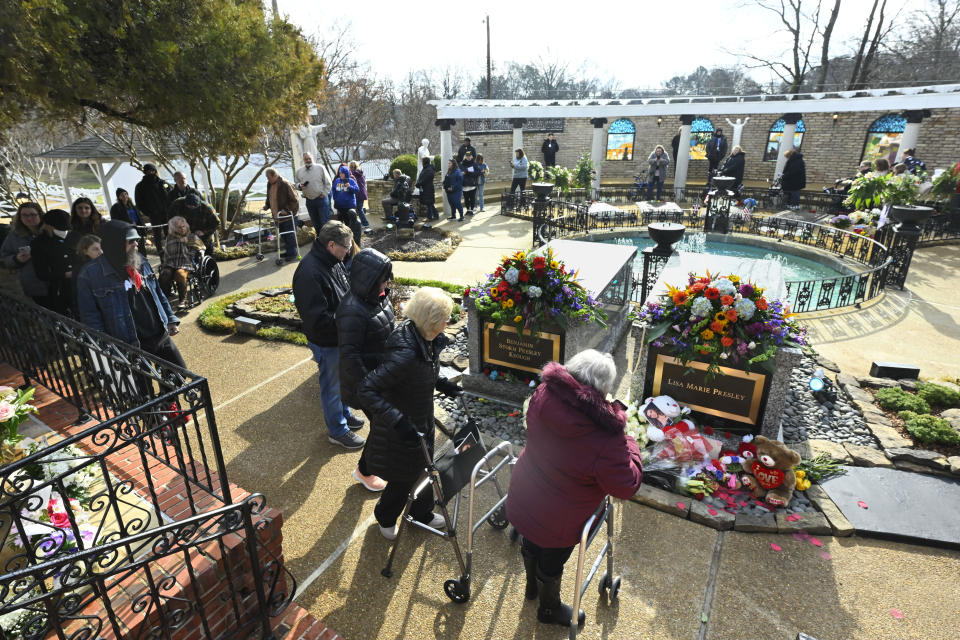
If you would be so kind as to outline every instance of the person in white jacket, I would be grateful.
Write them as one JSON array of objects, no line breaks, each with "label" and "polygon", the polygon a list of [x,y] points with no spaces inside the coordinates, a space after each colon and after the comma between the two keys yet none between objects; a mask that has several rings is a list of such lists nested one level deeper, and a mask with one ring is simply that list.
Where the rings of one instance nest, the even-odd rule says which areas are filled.
[{"label": "person in white jacket", "polygon": [[320,164],[315,164],[311,153],[303,153],[303,166],[295,172],[296,187],[303,193],[310,218],[315,230],[319,230],[327,222],[331,219],[329,196],[332,185],[332,180],[325,167]]}]

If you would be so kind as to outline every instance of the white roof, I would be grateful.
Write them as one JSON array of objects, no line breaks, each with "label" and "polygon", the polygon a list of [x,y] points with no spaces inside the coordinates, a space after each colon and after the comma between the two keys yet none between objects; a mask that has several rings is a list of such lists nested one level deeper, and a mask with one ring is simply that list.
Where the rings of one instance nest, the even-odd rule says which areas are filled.
[{"label": "white roof", "polygon": [[533,118],[649,116],[739,114],[768,114],[828,112],[881,111],[900,111],[960,107],[960,83],[927,86],[810,93],[739,96],[659,96],[631,99],[502,100],[468,99],[429,101],[437,108],[438,118]]}]

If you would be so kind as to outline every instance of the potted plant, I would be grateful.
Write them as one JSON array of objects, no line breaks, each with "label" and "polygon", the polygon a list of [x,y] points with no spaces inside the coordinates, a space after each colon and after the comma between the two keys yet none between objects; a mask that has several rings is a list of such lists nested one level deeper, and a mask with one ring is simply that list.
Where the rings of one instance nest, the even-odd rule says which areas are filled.
[{"label": "potted plant", "polygon": [[545,171],[540,161],[530,160],[528,164],[528,176],[532,182],[543,182],[545,175]]},{"label": "potted plant", "polygon": [[950,169],[943,172],[933,179],[930,194],[937,202],[948,202],[946,211],[955,217],[960,215],[960,162],[958,162]]},{"label": "potted plant", "polygon": [[552,180],[561,193],[565,194],[569,192],[573,178],[572,172],[566,168],[561,166],[547,167],[545,171],[547,179]]},{"label": "potted plant", "polygon": [[0,464],[7,464],[23,457],[25,452],[17,445],[24,439],[18,430],[21,423],[26,420],[28,414],[37,411],[35,407],[29,403],[34,395],[34,389],[17,390],[4,386],[0,386],[0,439]]}]

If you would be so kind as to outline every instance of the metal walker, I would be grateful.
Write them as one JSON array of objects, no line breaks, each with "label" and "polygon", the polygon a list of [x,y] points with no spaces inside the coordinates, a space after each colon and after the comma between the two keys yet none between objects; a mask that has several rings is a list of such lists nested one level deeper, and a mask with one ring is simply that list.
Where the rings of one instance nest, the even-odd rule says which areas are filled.
[{"label": "metal walker", "polygon": [[[606,571],[602,574],[597,588],[602,597],[606,591],[610,602],[617,600],[623,578],[614,575],[613,560],[614,547],[613,542],[613,519],[614,507],[610,497],[606,496],[598,507],[584,525],[577,551],[577,560],[576,577],[572,610],[574,614],[571,619],[569,634],[569,640],[575,640],[578,632],[577,616],[583,596],[602,562],[606,556]],[[594,561],[585,579],[583,573],[586,552],[601,529],[603,521],[606,521],[607,540]]]},{"label": "metal walker", "polygon": [[[406,525],[416,526],[451,542],[460,570],[460,578],[444,581],[444,592],[453,602],[464,603],[469,599],[472,568],[474,533],[485,521],[498,530],[505,529],[509,523],[506,519],[504,505],[507,495],[495,476],[501,469],[516,462],[511,442],[501,442],[492,449],[487,450],[479,430],[471,415],[463,395],[459,398],[469,421],[467,426],[456,434],[446,449],[438,455],[438,462],[445,458],[451,463],[442,476],[428,449],[425,439],[421,436],[419,440],[426,465],[424,476],[410,492],[401,517],[400,525],[386,565],[380,574],[388,578],[393,575],[392,564]],[[446,524],[446,531],[440,531],[414,519],[409,512],[414,499],[431,484],[435,499],[435,505],[439,507]],[[474,522],[475,489],[488,481],[492,481],[497,491],[499,499],[481,518]],[[469,527],[467,537],[466,561],[461,552],[456,533],[462,490],[469,482],[470,488],[468,502]],[[477,438],[477,445],[485,454],[468,467],[476,455],[468,458],[464,453],[454,454],[449,450],[471,433]],[[455,496],[453,516],[449,515],[447,504]],[[491,467],[492,460],[498,455],[503,457]],[[470,473],[468,482],[465,478],[467,469]]]}]

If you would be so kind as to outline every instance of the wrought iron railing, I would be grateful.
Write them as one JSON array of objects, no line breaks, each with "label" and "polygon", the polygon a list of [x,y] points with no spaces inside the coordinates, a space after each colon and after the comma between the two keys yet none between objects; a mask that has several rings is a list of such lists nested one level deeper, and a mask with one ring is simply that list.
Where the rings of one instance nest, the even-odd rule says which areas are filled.
[{"label": "wrought iron railing", "polygon": [[[0,329],[0,358],[22,371],[25,384],[40,383],[85,413],[56,443],[45,438],[30,447],[25,457],[0,468],[0,619],[5,622],[0,638],[99,637],[100,629],[108,629],[117,637],[128,637],[125,630],[138,613],[147,626],[140,636],[165,637],[194,620],[202,638],[230,637],[253,622],[266,629],[274,610],[289,599],[279,549],[266,550],[278,535],[261,516],[262,498],[233,502],[206,379],[33,304],[0,294],[5,314]],[[220,585],[207,604],[219,610],[216,619],[206,619],[207,583]],[[232,620],[225,629],[218,629],[227,606]],[[246,553],[242,572],[230,567]],[[204,572],[202,590],[193,573]],[[181,568],[170,567],[179,553]],[[189,574],[186,585],[176,572]],[[206,566],[196,558],[208,554]],[[11,622],[20,636],[9,634]]]},{"label": "wrought iron railing", "polygon": [[[225,506],[175,522],[112,538],[96,546],[67,555],[57,555],[41,563],[25,565],[0,577],[0,614],[8,623],[0,637],[36,640],[43,638],[160,637],[223,638],[272,637],[270,621],[289,604],[296,586],[278,554],[270,548],[270,521],[262,516],[265,500],[255,493],[239,503]],[[226,543],[237,535],[245,544],[231,546]]]}]

